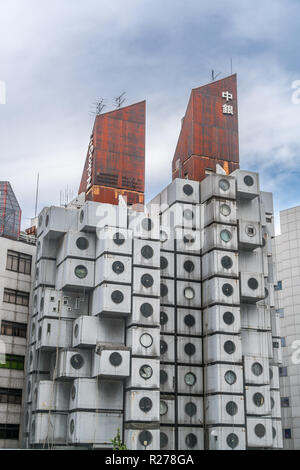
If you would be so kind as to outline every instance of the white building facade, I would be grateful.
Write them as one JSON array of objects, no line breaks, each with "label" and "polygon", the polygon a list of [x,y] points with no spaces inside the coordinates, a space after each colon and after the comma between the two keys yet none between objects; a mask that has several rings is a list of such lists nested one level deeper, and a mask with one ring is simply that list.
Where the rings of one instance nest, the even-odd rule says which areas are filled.
[{"label": "white building facade", "polygon": [[0,343],[0,448],[19,448],[20,426],[22,419],[22,400],[25,376],[25,366],[27,326],[31,304],[31,282],[34,269],[35,252],[34,237],[21,236],[18,240],[0,236],[0,324],[1,328]]},{"label": "white building facade", "polygon": [[280,371],[280,382],[282,417],[283,435],[284,449],[300,449],[300,357],[299,353],[300,349],[300,233],[300,206],[280,211],[280,222],[281,234],[275,237],[278,282],[276,288],[276,292],[278,299],[278,312],[280,316],[281,338],[281,343],[283,355],[283,362]]},{"label": "white building facade", "polygon": [[129,449],[146,450],[227,450],[282,448],[282,438],[279,384],[279,366],[281,359],[279,319],[275,309],[274,290],[275,279],[272,252],[272,239],[274,235],[272,194],[260,192],[258,173],[237,170],[229,176],[222,174],[210,174],[201,183],[177,178],[147,205],[144,212],[131,210],[120,200],[119,206],[90,202],[83,203],[82,207],[46,207],[39,216],[36,268],[28,352],[25,419],[23,433],[25,447],[109,448],[119,429],[123,441]]}]

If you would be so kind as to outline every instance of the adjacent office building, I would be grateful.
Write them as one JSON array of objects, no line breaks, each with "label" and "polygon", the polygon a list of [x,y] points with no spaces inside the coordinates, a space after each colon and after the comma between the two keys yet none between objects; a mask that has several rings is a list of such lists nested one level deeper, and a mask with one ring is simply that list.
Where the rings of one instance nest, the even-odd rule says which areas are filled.
[{"label": "adjacent office building", "polygon": [[283,435],[284,449],[300,449],[300,370],[299,366],[300,362],[299,350],[300,346],[300,318],[299,314],[300,308],[300,206],[280,211],[280,222],[281,234],[275,237],[276,247],[277,271],[278,282],[275,288],[278,299],[278,312],[280,316],[281,336],[281,344],[283,355],[283,362],[280,371],[280,384],[282,415]]},{"label": "adjacent office building", "polygon": [[31,289],[31,275],[34,270],[35,238],[20,232],[21,210],[9,182],[0,182],[0,300],[0,324],[1,328],[0,343],[0,448],[19,448],[19,432],[22,415],[22,399],[24,383],[24,367],[25,363],[27,328],[31,299],[30,295]]},{"label": "adjacent office building", "polygon": [[279,323],[274,294],[275,279],[271,240],[274,236],[272,194],[260,191],[259,174],[239,169],[236,80],[235,75],[192,91],[173,160],[173,181],[146,206],[142,206],[144,186],[144,102],[97,116],[77,200],[67,207],[47,207],[40,213],[37,232],[37,252],[29,337],[23,432],[23,445],[32,448],[109,448],[119,429],[123,441],[128,449],[167,450],[282,448],[282,440],[279,377],[281,358]]}]

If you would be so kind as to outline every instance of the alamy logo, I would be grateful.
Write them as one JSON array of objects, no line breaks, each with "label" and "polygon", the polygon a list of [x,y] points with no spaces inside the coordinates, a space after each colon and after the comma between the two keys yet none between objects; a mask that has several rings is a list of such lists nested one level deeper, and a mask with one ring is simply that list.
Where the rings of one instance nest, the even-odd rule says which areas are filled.
[{"label": "alamy logo", "polygon": [[292,344],[291,348],[296,350],[292,353],[291,362],[296,365],[300,364],[300,340],[294,340]]},{"label": "alamy logo", "polygon": [[4,81],[0,80],[0,104],[6,104],[6,85]]},{"label": "alamy logo", "polygon": [[300,80],[296,80],[292,82],[291,88],[294,89],[296,90],[293,92],[291,100],[293,104],[300,104]]}]

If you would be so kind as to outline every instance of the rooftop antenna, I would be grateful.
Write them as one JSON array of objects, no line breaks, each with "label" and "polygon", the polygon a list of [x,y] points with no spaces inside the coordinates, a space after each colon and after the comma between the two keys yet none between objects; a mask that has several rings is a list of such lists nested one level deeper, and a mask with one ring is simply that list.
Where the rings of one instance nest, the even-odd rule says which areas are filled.
[{"label": "rooftop antenna", "polygon": [[37,211],[38,199],[39,183],[39,172],[37,175],[37,182],[36,191],[35,206],[35,218],[37,215]]},{"label": "rooftop antenna", "polygon": [[230,64],[231,76],[233,72],[232,61],[232,57],[230,57]]},{"label": "rooftop antenna", "polygon": [[95,110],[90,113],[97,116],[99,115],[103,112],[102,111],[106,105],[104,103],[104,99],[102,98],[97,101],[93,103]]},{"label": "rooftop antenna", "polygon": [[116,97],[115,100],[116,109],[119,109],[122,105],[126,99],[124,96],[126,93],[127,92],[123,92],[120,96]]},{"label": "rooftop antenna", "polygon": [[215,81],[217,77],[222,73],[220,72],[219,71],[216,75],[215,72],[212,68],[212,73],[211,77],[212,75],[212,80],[210,81]]}]

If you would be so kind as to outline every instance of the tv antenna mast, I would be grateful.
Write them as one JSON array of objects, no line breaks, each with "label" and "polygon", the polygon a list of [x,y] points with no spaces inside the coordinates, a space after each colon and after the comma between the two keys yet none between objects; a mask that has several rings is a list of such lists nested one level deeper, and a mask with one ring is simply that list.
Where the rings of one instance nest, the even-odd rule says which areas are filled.
[{"label": "tv antenna mast", "polygon": [[90,113],[97,116],[99,115],[103,112],[102,111],[106,105],[104,104],[104,100],[102,97],[101,99],[93,103],[95,110]]},{"label": "tv antenna mast", "polygon": [[123,92],[120,96],[116,97],[115,100],[116,109],[119,109],[122,105],[126,99],[124,96],[126,93],[127,92]]},{"label": "tv antenna mast", "polygon": [[218,72],[217,74],[215,74],[215,70],[213,68],[211,71],[212,82],[216,80],[216,79],[221,73],[222,72]]}]

